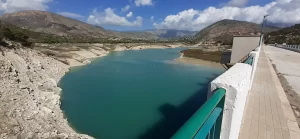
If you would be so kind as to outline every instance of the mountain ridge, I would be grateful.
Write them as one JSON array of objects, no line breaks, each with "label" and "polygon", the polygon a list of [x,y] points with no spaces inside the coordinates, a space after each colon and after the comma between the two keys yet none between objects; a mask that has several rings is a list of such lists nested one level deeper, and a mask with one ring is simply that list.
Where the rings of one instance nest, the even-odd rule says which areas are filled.
[{"label": "mountain ridge", "polygon": [[0,17],[0,20],[14,25],[20,27],[24,29],[28,29],[32,31],[45,33],[58,35],[59,36],[72,37],[76,36],[79,37],[104,38],[108,38],[115,35],[101,27],[95,27],[89,24],[85,23],[84,22],[60,15],[53,13],[45,11],[29,10],[26,11],[22,11],[8,14],[4,14],[4,15]]},{"label": "mountain ridge", "polygon": [[[261,25],[249,22],[243,21],[225,19],[214,23],[201,30],[200,32],[195,35],[195,41],[204,43],[209,42],[221,42],[224,44],[232,44],[232,39],[234,35],[251,35],[260,34],[261,26]],[[278,30],[278,28],[272,27],[265,27],[263,32],[269,32]]]},{"label": "mountain ridge", "polygon": [[[74,19],[46,11],[28,10],[7,14],[5,14],[0,17],[0,21],[5,23],[14,25],[23,29],[27,29],[34,32],[38,32],[47,34],[51,34],[54,36],[63,37],[63,39],[80,40],[84,40],[80,42],[100,42],[104,40],[161,40],[184,41],[196,43],[218,42],[224,44],[231,44],[234,35],[252,35],[259,34],[261,25],[249,22],[243,21],[231,20],[227,19],[219,21],[210,25],[198,32],[196,31],[177,30],[169,29],[151,29],[139,31],[117,31],[107,30],[102,27],[90,24]],[[266,26],[264,30],[265,32],[269,32],[279,30],[275,27],[270,27]]]},{"label": "mountain ridge", "polygon": [[13,13],[5,14],[0,17],[1,21],[14,25],[24,29],[27,29],[32,31],[50,34],[71,38],[99,38],[103,39],[116,38],[144,39],[159,39],[176,38],[184,36],[190,36],[189,31],[173,30],[158,30],[132,31],[119,31],[107,30],[100,26],[93,25],[71,18],[67,17],[54,13],[46,11],[28,10]]}]

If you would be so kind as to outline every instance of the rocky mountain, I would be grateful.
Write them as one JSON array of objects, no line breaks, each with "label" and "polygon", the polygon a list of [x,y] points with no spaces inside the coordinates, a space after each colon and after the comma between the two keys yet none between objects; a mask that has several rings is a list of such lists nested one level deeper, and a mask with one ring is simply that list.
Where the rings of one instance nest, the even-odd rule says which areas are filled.
[{"label": "rocky mountain", "polygon": [[195,35],[195,32],[175,30],[157,30],[135,31],[124,31],[126,32],[106,30],[103,27],[91,25],[81,21],[66,17],[54,13],[43,11],[29,10],[27,11],[22,11],[3,15],[0,18],[1,21],[7,23],[17,26],[23,29],[27,29],[36,32],[46,33],[69,38],[74,38],[78,39],[79,38],[87,40],[92,39],[100,39],[98,38],[105,39],[125,38],[136,39],[152,39],[169,38],[180,37],[188,35]]},{"label": "rocky mountain", "polygon": [[28,11],[23,11],[9,14],[5,14],[0,17],[0,24],[4,25],[11,30],[18,32],[22,32],[32,39],[36,42],[49,42],[53,43],[58,42],[97,42],[105,40],[117,40],[124,39],[128,40],[149,39],[158,39],[158,36],[145,32],[122,32],[107,30],[99,26],[92,25],[73,19],[56,14],[51,12],[30,10]]},{"label": "rocky mountain", "polygon": [[[200,42],[204,43],[209,42],[217,42],[215,41],[221,42],[224,44],[232,44],[232,39],[234,35],[251,35],[260,34],[261,25],[253,23],[243,21],[231,20],[225,19],[227,20],[222,20],[215,23],[203,29],[198,33],[196,34],[195,39],[196,42]],[[269,32],[278,30],[278,28],[274,27],[265,27],[263,32]]]},{"label": "rocky mountain", "polygon": [[109,31],[106,31],[106,30],[100,27],[96,27],[92,25],[73,19],[56,14],[50,12],[42,11],[28,10],[30,11],[22,11],[9,14],[5,14],[2,16],[0,18],[1,21],[15,25],[24,29],[28,29],[32,31],[45,33],[58,35],[59,36],[74,37],[79,37],[86,38],[84,37],[99,38],[108,38],[115,35]]},{"label": "rocky mountain", "polygon": [[266,34],[265,37],[265,43],[274,44],[274,43],[283,44],[281,43],[293,44],[291,45],[295,44],[299,45],[300,43],[300,24],[296,24],[296,25],[290,27],[279,29],[281,30],[271,32]]}]

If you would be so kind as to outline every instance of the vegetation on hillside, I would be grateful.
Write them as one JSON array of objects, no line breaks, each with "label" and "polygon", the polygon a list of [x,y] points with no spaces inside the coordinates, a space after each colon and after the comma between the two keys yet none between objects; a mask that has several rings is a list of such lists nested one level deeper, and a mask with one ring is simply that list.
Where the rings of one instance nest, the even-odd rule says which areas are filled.
[{"label": "vegetation on hillside", "polygon": [[20,28],[16,26],[6,23],[0,21],[0,30],[1,40],[4,38],[6,38],[10,40],[22,43],[24,45],[29,45],[32,43],[37,42],[52,43],[67,42],[68,40],[64,37],[43,33],[35,32],[25,29]]},{"label": "vegetation on hillside", "polygon": [[20,29],[12,28],[4,24],[0,24],[0,40],[1,44],[5,44],[3,40],[4,39],[12,40],[20,43],[24,46],[31,46],[31,42],[27,40],[30,38],[25,34]]},{"label": "vegetation on hillside", "polygon": [[296,24],[296,25],[289,27],[281,29],[280,30],[268,33],[265,36],[265,43],[270,44],[278,43],[279,44],[285,43],[293,45],[297,44],[298,46],[300,43],[300,24]]}]

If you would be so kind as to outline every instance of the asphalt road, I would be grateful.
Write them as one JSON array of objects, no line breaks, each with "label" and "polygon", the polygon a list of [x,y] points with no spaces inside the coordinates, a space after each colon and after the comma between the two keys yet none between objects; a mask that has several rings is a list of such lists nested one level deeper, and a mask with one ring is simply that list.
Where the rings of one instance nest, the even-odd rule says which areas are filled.
[{"label": "asphalt road", "polygon": [[297,118],[298,122],[299,125],[300,123],[300,53],[272,46],[265,46],[264,49],[267,55],[271,61],[275,69],[283,87],[291,104]]}]

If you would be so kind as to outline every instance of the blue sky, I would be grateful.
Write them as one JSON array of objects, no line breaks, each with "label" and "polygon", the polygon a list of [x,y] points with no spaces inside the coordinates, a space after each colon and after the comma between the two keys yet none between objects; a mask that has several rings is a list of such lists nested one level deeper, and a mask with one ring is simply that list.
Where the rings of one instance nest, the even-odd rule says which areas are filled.
[{"label": "blue sky", "polygon": [[28,10],[32,9],[37,10],[44,10],[70,17],[92,24],[101,26],[107,29],[116,30],[141,30],[157,28],[162,29],[200,30],[205,27],[217,21],[224,19],[233,19],[259,23],[260,23],[264,14],[271,14],[267,21],[274,23],[290,23],[292,24],[300,22],[300,0],[5,0],[0,2],[0,13],[9,13],[24,10]]},{"label": "blue sky", "polygon": [[[120,16],[126,16],[130,10],[133,14],[133,16],[141,16],[143,19],[143,26],[133,27],[116,26],[106,25],[99,25],[107,28],[115,30],[120,30],[153,29],[154,27],[151,21],[151,16],[154,16],[154,22],[158,22],[163,20],[167,16],[171,14],[176,14],[181,11],[188,9],[198,9],[202,10],[208,7],[212,6],[216,7],[220,7],[228,2],[228,0],[159,0],[153,1],[152,5],[139,6],[139,7],[135,5],[134,1],[124,0],[89,0],[88,2],[85,0],[61,0],[51,4],[49,10],[53,12],[63,12],[65,11],[79,14],[85,17],[88,17],[92,10],[96,8],[100,11],[104,11],[105,9],[109,7],[115,10],[115,13]],[[253,0],[246,5],[264,5],[272,0]],[[120,10],[127,5],[131,6],[127,13]],[[130,21],[135,20],[133,18],[129,19]]]}]

